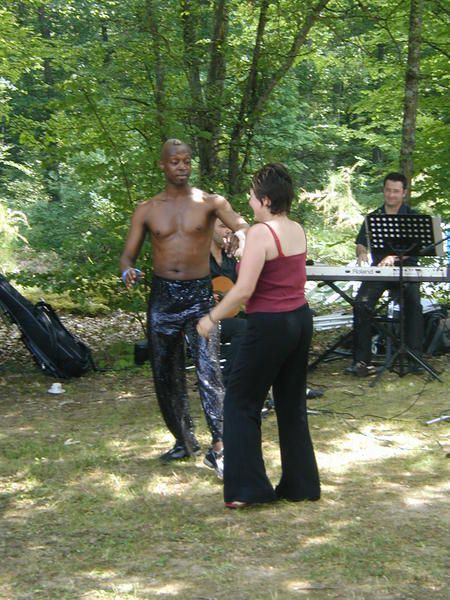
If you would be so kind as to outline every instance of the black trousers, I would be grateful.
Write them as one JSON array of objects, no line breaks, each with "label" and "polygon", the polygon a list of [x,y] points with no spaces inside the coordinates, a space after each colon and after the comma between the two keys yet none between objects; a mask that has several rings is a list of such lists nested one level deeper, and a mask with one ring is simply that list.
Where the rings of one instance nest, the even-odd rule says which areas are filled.
[{"label": "black trousers", "polygon": [[197,321],[214,305],[210,277],[194,280],[170,280],[153,276],[148,309],[148,333],[151,350],[151,361],[156,393],[161,412],[166,424],[178,443],[185,445],[190,452],[199,445],[195,437],[193,423],[190,415],[185,370],[185,341],[187,341],[196,370],[199,391],[203,409],[213,442],[221,440],[223,428],[223,403],[224,391],[219,360],[219,333],[217,328],[211,333],[209,341],[199,336],[196,330]]},{"label": "black trousers", "polygon": [[220,322],[220,343],[221,341],[220,358],[225,361],[222,365],[222,372],[225,388],[227,387],[229,376],[232,370],[241,342],[246,330],[247,322],[246,318],[236,317],[224,319]]},{"label": "black trousers", "polygon": [[[266,502],[282,497],[292,500],[316,499],[320,497],[319,476],[308,425],[306,406],[306,378],[308,355],[312,334],[312,313],[306,305],[294,311],[281,313],[255,313],[248,316],[246,332],[239,349],[226,391],[224,410],[224,501]],[[272,385],[279,433],[282,472],[280,481],[275,491],[267,476],[261,448],[261,409]]]},{"label": "black trousers", "polygon": [[[390,290],[399,295],[399,287],[397,283],[375,282],[363,282],[358,290],[353,311],[354,322],[353,345],[354,362],[361,362],[370,363],[371,355],[372,319],[371,313],[379,299],[385,290]],[[405,341],[411,350],[421,355],[423,348],[424,325],[420,297],[420,284],[408,282],[403,284],[405,329]]]}]

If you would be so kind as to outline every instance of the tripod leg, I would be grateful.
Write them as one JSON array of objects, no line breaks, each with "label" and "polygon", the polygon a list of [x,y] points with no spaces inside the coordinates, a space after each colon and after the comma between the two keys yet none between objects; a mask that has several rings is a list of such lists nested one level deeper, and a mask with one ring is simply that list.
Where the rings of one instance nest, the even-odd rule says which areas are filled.
[{"label": "tripod leg", "polygon": [[392,367],[395,363],[400,352],[398,349],[395,353],[391,354],[391,355],[385,362],[377,373],[373,380],[372,381],[369,385],[369,387],[374,387],[378,382],[383,374],[386,370],[391,370]]},{"label": "tripod leg", "polygon": [[442,380],[437,373],[422,357],[418,355],[413,351],[406,347],[406,354],[410,357],[420,366],[426,371],[434,378],[441,382]]},{"label": "tripod leg", "polygon": [[353,334],[353,329],[351,331],[341,335],[333,344],[329,347],[316,359],[308,365],[308,370],[312,370],[316,368],[320,362],[324,361],[330,354],[334,353],[339,346],[346,340],[350,338]]},{"label": "tripod leg", "polygon": [[[441,382],[442,380],[434,369],[425,361],[413,351],[406,346],[401,349],[399,348],[385,364],[370,385],[372,387],[375,385],[385,370],[391,370],[397,361],[398,359],[403,360],[405,356],[409,357],[415,361],[419,365],[434,378]],[[406,371],[402,370],[400,363],[399,377],[401,377],[408,373],[408,368]]]}]

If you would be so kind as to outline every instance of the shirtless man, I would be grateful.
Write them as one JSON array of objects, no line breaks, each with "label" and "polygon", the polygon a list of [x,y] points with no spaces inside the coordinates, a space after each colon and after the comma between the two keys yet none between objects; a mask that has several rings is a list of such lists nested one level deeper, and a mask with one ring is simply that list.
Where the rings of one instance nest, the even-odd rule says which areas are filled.
[{"label": "shirtless man", "polygon": [[244,219],[234,211],[227,199],[215,194],[210,194],[189,185],[192,152],[188,145],[176,139],[170,139],[163,145],[160,164],[166,180],[165,189],[151,199],[138,205],[133,215],[125,247],[120,260],[120,268],[128,288],[134,284],[138,275],[134,267],[147,232],[149,233],[153,255],[153,272],[148,309],[148,334],[151,351],[151,360],[156,394],[165,423],[175,438],[175,446],[160,457],[165,461],[181,459],[199,453],[200,447],[194,433],[193,421],[190,417],[184,363],[184,340],[186,336],[196,368],[200,396],[205,417],[212,436],[212,444],[203,461],[221,476],[223,465],[223,449],[222,438],[224,389],[220,373],[218,330],[209,342],[196,332],[196,322],[214,306],[211,283],[209,261],[210,245],[217,216],[233,231],[241,235],[248,226]]}]

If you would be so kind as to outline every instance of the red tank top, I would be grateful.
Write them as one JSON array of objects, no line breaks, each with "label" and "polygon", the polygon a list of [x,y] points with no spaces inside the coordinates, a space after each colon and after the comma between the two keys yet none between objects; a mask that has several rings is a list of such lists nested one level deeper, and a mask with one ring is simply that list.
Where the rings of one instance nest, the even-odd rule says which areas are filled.
[{"label": "red tank top", "polygon": [[284,256],[279,239],[272,227],[264,223],[272,233],[279,254],[276,258],[266,261],[260,274],[255,290],[246,304],[246,313],[263,312],[287,312],[298,308],[307,303],[304,292],[306,277],[306,253]]}]

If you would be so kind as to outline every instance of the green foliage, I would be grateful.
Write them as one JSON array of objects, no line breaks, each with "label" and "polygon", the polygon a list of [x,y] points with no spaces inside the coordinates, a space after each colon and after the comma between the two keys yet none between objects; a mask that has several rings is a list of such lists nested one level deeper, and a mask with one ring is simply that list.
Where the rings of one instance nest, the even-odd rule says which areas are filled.
[{"label": "green foliage", "polygon": [[[0,196],[0,238],[1,242],[0,253],[0,271],[5,271],[10,270],[15,267],[14,252],[19,242],[27,243],[27,240],[21,232],[23,228],[29,227],[27,216],[23,211],[16,210],[8,205],[8,198]],[[8,149],[0,143],[0,168],[5,166],[9,170],[17,169],[18,171],[27,172],[22,166],[8,159]]]},{"label": "green foliage", "polygon": [[[315,2],[286,0],[268,4],[264,34],[253,79],[248,78],[256,56],[255,45],[261,2],[226,0],[221,27],[225,40],[219,48],[223,71],[213,61],[215,12],[220,3],[135,0],[129,2],[80,0],[19,3],[9,0],[0,8],[0,119],[0,142],[10,150],[0,166],[0,193],[3,222],[8,222],[8,269],[19,269],[21,278],[43,289],[70,293],[81,302],[89,302],[94,295],[101,295],[109,305],[143,305],[144,289],[126,294],[117,280],[117,265],[130,217],[136,203],[151,196],[164,185],[158,164],[160,143],[169,136],[189,140],[197,154],[207,149],[212,160],[207,174],[197,159],[193,181],[222,193],[231,187],[230,155],[233,142],[238,144],[239,167],[237,192],[231,199],[235,208],[250,217],[245,191],[252,172],[264,162],[276,160],[287,164],[303,194],[301,203],[294,207],[295,216],[314,228],[313,252],[326,260],[345,260],[354,241],[354,214],[340,211],[354,209],[344,178],[351,172],[351,188],[363,208],[377,205],[380,181],[386,170],[397,169],[401,132],[408,26],[408,3],[379,0],[370,3],[336,0],[328,2],[288,70],[258,110],[253,109],[292,50],[292,43]],[[449,125],[447,22],[439,0],[424,3],[420,101],[416,137],[414,201],[450,220],[448,199]],[[142,262],[150,276],[151,266],[148,248]],[[327,239],[338,230],[337,247]],[[18,245],[21,235],[26,237],[30,246]],[[33,251],[41,265],[37,271]],[[241,138],[233,137],[241,127]]]},{"label": "green foliage", "polygon": [[26,215],[22,212],[18,211],[14,211],[7,207],[2,199],[0,197],[0,238],[2,241],[2,246],[0,252],[0,270],[10,270],[14,264],[13,253],[19,239],[26,240],[19,231],[20,225],[26,225],[28,224]]},{"label": "green foliage", "polygon": [[[17,278],[22,284],[36,285],[46,290],[62,293],[67,291],[72,299],[85,306],[97,298],[112,307],[131,303],[127,294],[122,292],[122,284],[118,277],[118,261],[127,231],[129,216],[110,201],[95,194],[83,194],[80,189],[68,188],[70,177],[61,186],[63,199],[59,202],[36,201],[29,207],[28,212],[31,228],[29,235],[29,242],[32,247],[41,251],[44,257],[51,257],[51,261],[43,265],[38,273],[34,268],[32,272],[23,271]],[[133,295],[132,305],[137,309],[142,310],[143,294],[138,292]],[[142,261],[146,260],[148,252],[143,252]]]},{"label": "green foliage", "polygon": [[308,256],[316,262],[326,264],[346,264],[355,258],[355,237],[363,219],[363,210],[359,202],[355,199],[352,184],[355,171],[360,165],[356,164],[350,168],[342,168],[335,172],[329,174],[328,182],[324,189],[313,192],[303,191],[298,200],[298,204],[294,206],[293,215],[303,213],[301,220],[305,225],[308,235]]}]

